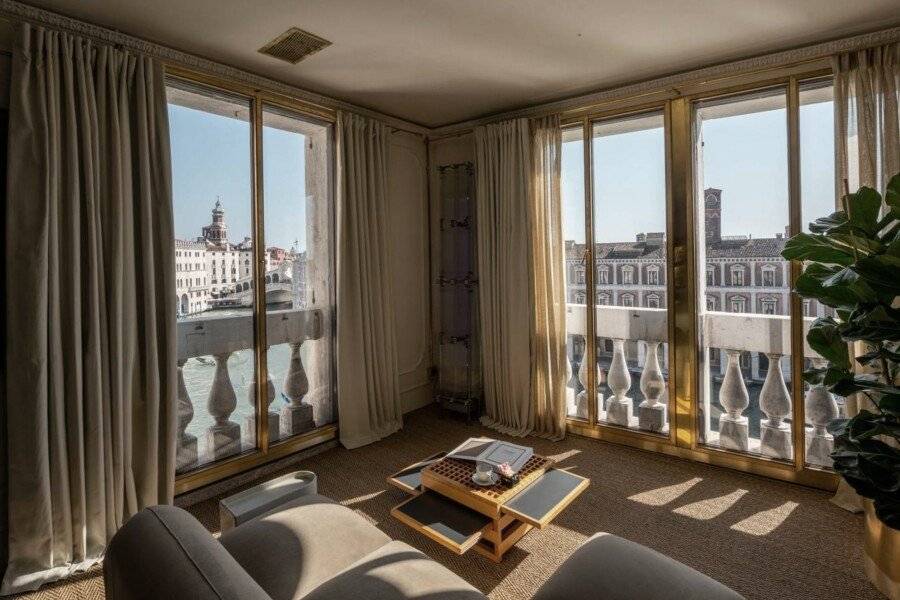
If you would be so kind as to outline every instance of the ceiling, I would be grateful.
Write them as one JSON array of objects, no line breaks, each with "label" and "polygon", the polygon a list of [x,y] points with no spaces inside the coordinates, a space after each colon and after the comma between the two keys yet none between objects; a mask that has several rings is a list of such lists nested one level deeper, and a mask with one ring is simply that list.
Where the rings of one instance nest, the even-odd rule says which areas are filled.
[{"label": "ceiling", "polygon": [[[423,125],[433,127],[702,66],[900,24],[900,0],[790,0],[388,0],[26,0],[31,4],[115,29]],[[258,53],[256,49],[294,25],[332,41],[333,45],[293,66]]]}]

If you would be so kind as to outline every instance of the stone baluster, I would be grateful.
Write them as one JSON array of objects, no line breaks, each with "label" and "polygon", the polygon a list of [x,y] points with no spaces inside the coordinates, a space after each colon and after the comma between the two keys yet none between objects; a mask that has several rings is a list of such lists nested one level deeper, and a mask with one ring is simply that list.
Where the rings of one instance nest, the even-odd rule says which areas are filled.
[{"label": "stone baluster", "polygon": [[572,363],[567,352],[566,359],[566,394],[567,416],[574,416],[575,412],[575,393],[574,386],[572,383],[573,374]]},{"label": "stone baluster", "polygon": [[626,395],[631,386],[631,376],[628,369],[624,349],[625,339],[613,339],[614,350],[612,361],[609,369],[607,381],[613,396],[609,401],[607,407],[607,422],[623,426],[630,426],[633,410],[632,400]]},{"label": "stone baluster", "polygon": [[606,420],[606,415],[604,403],[604,394],[600,391],[606,380],[604,372],[598,362],[597,369],[597,377],[596,381],[597,393],[597,410],[598,420]]},{"label": "stone baluster", "polygon": [[587,367],[588,359],[587,350],[586,346],[579,365],[578,374],[578,381],[582,389],[576,396],[575,405],[575,417],[581,419],[588,419],[587,388]]},{"label": "stone baluster", "polygon": [[236,395],[230,378],[227,362],[232,352],[225,352],[214,356],[216,366],[207,404],[208,413],[214,418],[214,424],[207,429],[206,438],[206,450],[212,460],[216,460],[241,452],[241,442],[240,425],[229,420],[237,405]]},{"label": "stone baluster", "polygon": [[[251,409],[251,413],[244,418],[243,439],[244,445],[251,449],[257,445],[256,434],[256,405],[257,383],[257,374],[254,368],[253,377],[249,386],[247,399]],[[266,397],[266,409],[268,429],[268,437],[269,443],[276,441],[280,438],[279,414],[270,409],[272,403],[275,397],[275,387],[270,375],[267,372]]]},{"label": "stone baluster", "polygon": [[[806,458],[808,463],[829,468],[833,467],[833,461],[830,455],[834,446],[833,436],[825,430],[829,422],[837,418],[839,414],[838,406],[833,395],[821,384],[815,384],[807,391],[804,402],[806,419],[812,425],[812,429],[806,431]],[[813,362],[816,367],[822,366],[826,362],[816,358]]]},{"label": "stone baluster", "polygon": [[782,354],[772,353],[766,353],[769,362],[766,377],[760,392],[759,400],[760,410],[767,416],[767,420],[761,423],[760,440],[760,451],[763,455],[786,460],[790,460],[793,456],[793,445],[790,425],[783,420],[791,415],[792,411],[791,397],[785,383],[781,363]]},{"label": "stone baluster", "polygon": [[719,419],[719,444],[722,448],[747,452],[749,447],[748,419],[741,414],[749,405],[749,396],[739,364],[740,354],[739,350],[726,349],[727,363],[725,374],[719,393],[719,401],[724,410]]},{"label": "stone baluster", "polygon": [[645,362],[640,381],[640,387],[645,399],[639,406],[638,420],[640,429],[657,432],[663,430],[667,421],[666,416],[667,407],[659,401],[667,385],[661,371],[658,358],[658,350],[660,342],[646,342]]},{"label": "stone baluster", "polygon": [[177,360],[177,410],[179,439],[176,456],[176,471],[180,472],[194,466],[198,461],[198,446],[196,436],[189,434],[186,430],[194,415],[194,411],[192,401],[188,393],[184,379],[183,368],[188,360]]},{"label": "stone baluster", "polygon": [[289,403],[281,409],[281,431],[282,437],[288,437],[309,431],[315,428],[313,406],[304,400],[309,391],[309,385],[301,353],[303,342],[290,343],[291,355],[289,366],[284,385],[283,394]]}]

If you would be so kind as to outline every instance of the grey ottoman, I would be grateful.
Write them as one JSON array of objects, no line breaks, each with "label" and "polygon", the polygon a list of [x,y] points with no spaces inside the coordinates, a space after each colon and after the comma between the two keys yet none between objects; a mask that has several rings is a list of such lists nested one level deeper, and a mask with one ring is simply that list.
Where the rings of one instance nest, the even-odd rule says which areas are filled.
[{"label": "grey ottoman", "polygon": [[272,510],[285,503],[303,496],[317,494],[317,482],[316,475],[309,471],[297,471],[265,482],[221,500],[219,506],[221,531],[224,532]]}]

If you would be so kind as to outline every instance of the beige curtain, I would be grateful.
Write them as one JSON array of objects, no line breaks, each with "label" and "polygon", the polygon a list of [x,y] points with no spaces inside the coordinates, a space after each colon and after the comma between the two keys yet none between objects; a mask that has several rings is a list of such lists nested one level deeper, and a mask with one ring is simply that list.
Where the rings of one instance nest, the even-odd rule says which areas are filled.
[{"label": "beige curtain", "polygon": [[6,349],[9,468],[9,564],[0,592],[5,594],[32,589],[98,562],[115,530],[143,506],[170,502],[173,496],[176,419],[175,314],[173,227],[167,109],[162,66],[158,62],[65,34],[22,25],[14,48],[8,161]]},{"label": "beige curtain", "polygon": [[565,354],[560,195],[559,191],[561,140],[558,118],[549,118],[534,122],[533,132],[528,119],[518,119],[476,128],[476,190],[480,317],[485,407],[484,424],[511,435],[535,434],[561,439],[565,430]]},{"label": "beige curtain", "polygon": [[374,442],[398,430],[402,425],[402,417],[388,260],[390,255],[388,225],[387,166],[390,129],[384,124],[349,113],[341,113],[338,118],[337,139],[338,174],[337,331],[338,402],[341,443],[348,448],[354,448]]},{"label": "beige curtain", "polygon": [[533,303],[530,274],[528,201],[531,184],[531,143],[528,119],[517,119],[475,128],[476,172],[477,244],[479,278],[480,326],[485,412],[481,422],[507,434],[521,436],[530,433],[534,425],[534,407],[531,401],[531,333],[533,326]]},{"label": "beige curtain", "polygon": [[528,212],[531,252],[532,292],[534,300],[534,328],[532,346],[531,394],[535,412],[534,433],[559,440],[565,436],[566,408],[565,404],[566,376],[565,295],[561,200],[560,193],[562,138],[558,115],[532,121],[532,175],[533,187]]},{"label": "beige curtain", "polygon": [[[834,75],[835,123],[836,198],[842,198],[847,187],[852,192],[864,185],[884,192],[885,186],[892,176],[900,172],[900,122],[898,118],[900,79],[900,42],[888,45],[838,55],[831,58]],[[861,499],[847,483],[841,480],[833,503],[857,513],[863,509]],[[858,395],[847,398],[847,416],[853,416],[862,408],[867,408],[868,400]],[[857,355],[864,353],[866,349],[858,344],[854,350]]]}]

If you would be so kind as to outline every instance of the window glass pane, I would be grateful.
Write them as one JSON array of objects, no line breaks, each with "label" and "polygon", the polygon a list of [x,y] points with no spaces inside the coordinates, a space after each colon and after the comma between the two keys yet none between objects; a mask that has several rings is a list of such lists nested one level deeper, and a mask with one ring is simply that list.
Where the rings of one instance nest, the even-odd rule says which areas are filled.
[{"label": "window glass pane", "polygon": [[[799,93],[801,189],[801,214],[804,230],[809,232],[809,222],[834,212],[836,204],[835,192],[834,121],[833,82],[829,79],[801,84]],[[817,467],[832,467],[830,453],[833,449],[833,437],[824,429],[828,422],[845,412],[844,398],[831,396],[821,385],[810,388],[808,384],[804,384],[806,417],[806,462]],[[818,317],[834,315],[833,309],[822,305],[813,299],[803,299],[804,330]],[[805,344],[804,369],[824,366],[825,361]]]},{"label": "window glass pane", "polygon": [[270,442],[305,433],[334,420],[332,378],[332,275],[331,126],[316,122],[270,107],[263,107],[263,169],[266,254],[265,284],[266,288],[267,364],[270,379],[268,424]]},{"label": "window glass pane", "polygon": [[179,473],[256,447],[255,430],[252,426],[255,405],[249,390],[255,376],[252,283],[253,242],[251,208],[251,132],[248,101],[193,86],[172,84],[167,88],[172,160],[175,263],[179,384],[179,417],[182,431],[178,439],[177,464]]},{"label": "window glass pane", "polygon": [[587,383],[585,342],[587,329],[586,314],[587,293],[586,282],[586,242],[584,172],[584,149],[583,130],[580,126],[564,129],[561,162],[561,184],[562,224],[565,247],[564,251],[567,304],[566,315],[568,365],[571,371],[567,379],[567,413],[571,418],[588,419],[588,409],[585,390]]},{"label": "window glass pane", "polygon": [[696,147],[698,244],[699,306],[706,309],[701,315],[701,359],[700,435],[703,443],[731,450],[754,453],[785,460],[792,459],[790,376],[790,297],[789,264],[780,257],[788,224],[788,179],[786,89],[781,88],[697,104],[695,114],[698,138]]},{"label": "window glass pane", "polygon": [[[592,146],[594,201],[594,229],[597,303],[596,312],[597,356],[600,375],[598,389],[599,418],[606,423],[656,432],[667,432],[668,376],[666,258],[667,227],[664,118],[661,111],[594,123]],[[631,329],[640,323],[640,335]]]}]

